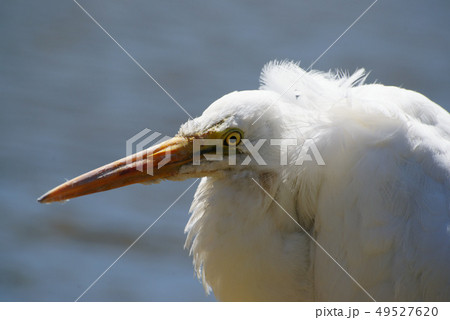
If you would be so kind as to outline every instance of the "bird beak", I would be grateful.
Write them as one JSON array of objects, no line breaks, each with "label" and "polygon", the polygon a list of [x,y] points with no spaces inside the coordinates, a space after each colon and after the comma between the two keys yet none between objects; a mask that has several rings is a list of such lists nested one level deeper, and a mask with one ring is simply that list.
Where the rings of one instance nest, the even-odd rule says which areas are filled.
[{"label": "bird beak", "polygon": [[49,191],[37,200],[41,203],[48,203],[58,201],[62,201],[85,195],[121,187],[137,183],[148,183],[157,182],[161,179],[167,179],[178,174],[181,166],[192,161],[193,155],[192,141],[182,137],[175,137],[142,151],[111,163],[79,176]]}]

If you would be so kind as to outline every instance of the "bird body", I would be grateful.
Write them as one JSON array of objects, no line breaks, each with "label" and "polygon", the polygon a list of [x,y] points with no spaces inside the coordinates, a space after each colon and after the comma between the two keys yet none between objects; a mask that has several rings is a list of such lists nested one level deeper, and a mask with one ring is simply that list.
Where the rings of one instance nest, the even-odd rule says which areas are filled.
[{"label": "bird body", "polygon": [[[178,134],[171,142],[151,148],[142,155],[146,166],[148,155],[159,156],[162,150],[175,150],[175,159],[153,177],[145,177],[125,166],[123,159],[68,182],[44,195],[39,201],[50,202],[118,187],[117,180],[127,178],[122,185],[138,182],[157,182],[161,179],[177,180],[203,176],[191,207],[191,217],[186,227],[187,236],[186,245],[193,257],[195,269],[207,292],[211,290],[219,300],[232,301],[393,301],[450,300],[450,116],[445,110],[419,93],[395,87],[364,83],[365,78],[363,70],[347,75],[302,70],[298,65],[290,62],[272,62],[263,69],[260,89],[230,93],[213,103],[201,116],[182,125]],[[224,142],[225,155],[222,160],[210,161],[203,160],[199,166],[184,161],[193,155],[187,151],[191,141],[198,138],[229,137],[230,130],[242,135],[243,142],[237,141],[235,163],[230,165],[231,146]],[[249,146],[256,146],[264,164],[251,157]],[[280,147],[279,140],[289,141],[289,145]],[[214,150],[201,148],[202,156]],[[320,160],[312,153],[316,149]]]},{"label": "bird body", "polygon": [[[191,209],[192,217],[187,226],[188,238],[197,271],[206,286],[210,285],[220,300],[325,300],[350,301],[371,299],[318,246],[297,227],[268,195],[249,179],[249,175],[258,181],[286,211],[294,215],[299,223],[377,300],[449,300],[450,293],[450,118],[447,112],[420,94],[403,89],[376,84],[352,86],[363,75],[359,71],[354,78],[335,78],[331,75],[317,74],[309,75],[294,64],[270,64],[263,73],[263,90],[283,93],[288,84],[276,81],[299,81],[292,91],[306,96],[303,102],[288,92],[267,113],[274,112],[258,122],[262,127],[276,117],[284,138],[313,139],[325,161],[325,167],[309,161],[300,166],[293,165],[298,155],[291,156],[289,165],[273,170],[249,170],[248,175],[231,172],[224,178],[205,177],[198,189]],[[223,98],[244,101],[239,92]]]}]

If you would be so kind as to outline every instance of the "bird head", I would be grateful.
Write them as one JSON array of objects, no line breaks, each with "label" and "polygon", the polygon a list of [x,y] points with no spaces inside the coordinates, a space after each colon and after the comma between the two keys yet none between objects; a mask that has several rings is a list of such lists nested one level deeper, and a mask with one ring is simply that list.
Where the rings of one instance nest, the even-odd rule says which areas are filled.
[{"label": "bird head", "polygon": [[279,101],[279,95],[270,91],[258,90],[235,92],[228,94],[211,104],[200,117],[190,120],[181,126],[177,135],[170,139],[149,148],[93,170],[64,183],[41,196],[37,201],[44,203],[67,200],[73,198],[138,183],[150,184],[159,182],[163,180],[182,180],[196,177],[230,175],[240,173],[244,171],[265,170],[279,162],[279,150],[271,150],[275,147],[266,142],[270,139],[281,137],[283,127],[278,109]]}]

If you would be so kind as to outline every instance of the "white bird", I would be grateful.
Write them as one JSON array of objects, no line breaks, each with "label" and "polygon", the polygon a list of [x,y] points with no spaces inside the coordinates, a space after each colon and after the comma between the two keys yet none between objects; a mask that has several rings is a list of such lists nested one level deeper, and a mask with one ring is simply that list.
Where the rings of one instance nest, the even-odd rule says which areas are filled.
[{"label": "white bird", "polygon": [[[136,154],[99,168],[65,183],[42,196],[40,202],[62,201],[70,198],[136,183],[158,183],[161,179],[178,180],[202,177],[190,210],[192,215],[186,227],[187,236],[186,247],[190,248],[196,272],[207,291],[212,290],[217,298],[224,301],[397,301],[450,300],[450,116],[447,111],[417,92],[375,84],[365,84],[364,69],[351,75],[305,71],[293,62],[271,62],[262,71],[260,89],[227,94],[208,107],[201,116],[184,124],[174,138]],[[200,139],[220,139],[220,146],[202,145],[195,151],[194,144]],[[224,159],[211,160],[211,155],[223,149]],[[171,157],[169,163],[157,168],[168,153]],[[153,176],[146,173],[149,169],[154,170]]]}]

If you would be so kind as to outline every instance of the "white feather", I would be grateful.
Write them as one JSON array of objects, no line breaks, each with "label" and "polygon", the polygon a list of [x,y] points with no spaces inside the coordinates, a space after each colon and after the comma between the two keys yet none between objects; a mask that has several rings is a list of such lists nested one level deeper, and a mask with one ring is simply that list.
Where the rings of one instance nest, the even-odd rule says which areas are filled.
[{"label": "white feather", "polygon": [[288,167],[279,165],[279,150],[267,145],[259,151],[269,164],[231,167],[218,176],[205,177],[199,186],[191,208],[192,216],[186,228],[187,236],[186,246],[190,248],[197,274],[207,290],[212,289],[218,299],[248,301],[371,300],[251,179],[256,180],[288,212],[378,301],[450,300],[450,116],[444,109],[416,92],[374,84],[364,84],[364,70],[358,70],[351,76],[305,71],[292,62],[273,62],[265,66],[262,73],[260,90],[237,92],[226,95],[211,105],[202,116],[182,126],[179,135],[190,135],[210,128],[220,122],[220,128],[237,127],[243,130],[245,138],[250,140],[280,138],[313,139],[326,165],[321,167],[313,161],[305,161],[302,166],[293,165],[301,153],[299,149],[291,150]]}]

